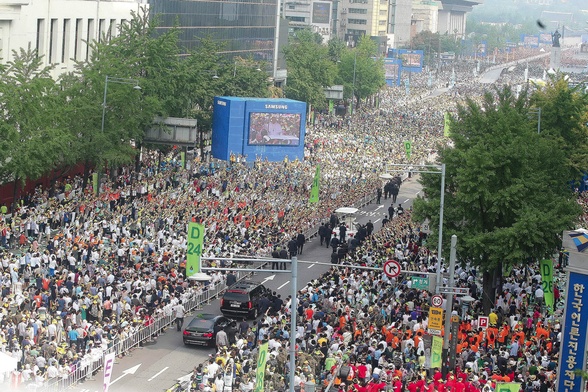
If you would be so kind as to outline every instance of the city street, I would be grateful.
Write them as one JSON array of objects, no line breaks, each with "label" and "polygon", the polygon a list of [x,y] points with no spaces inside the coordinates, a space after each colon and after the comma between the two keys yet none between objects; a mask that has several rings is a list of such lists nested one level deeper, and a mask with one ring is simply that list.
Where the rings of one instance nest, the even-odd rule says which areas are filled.
[{"label": "city street", "polygon": [[[192,346],[187,347],[183,345],[181,332],[176,331],[175,327],[170,327],[158,338],[157,342],[132,351],[130,355],[118,360],[114,366],[109,392],[161,391],[171,387],[178,378],[190,373],[197,364],[201,363],[214,353],[214,349]],[[320,247],[319,238],[314,238],[304,246],[303,254],[299,255],[298,274],[297,284],[299,289],[308,282],[318,277],[330,268],[326,265],[314,264],[317,262],[330,263],[331,248]],[[371,218],[375,232],[381,228],[381,222],[391,203],[391,199],[382,199],[382,204],[371,203],[360,209],[357,215],[357,221],[362,224],[367,223]],[[267,287],[277,292],[285,299],[290,293],[290,285],[291,277],[289,273],[278,274],[259,272],[254,276],[254,280],[262,282]],[[419,194],[421,187],[414,176],[402,185],[397,200],[406,210],[411,207],[413,199]],[[103,390],[103,374],[101,370],[95,376],[95,381],[87,381],[71,389],[77,392],[99,392]],[[218,299],[197,312],[220,314]],[[191,315],[187,315],[184,326],[191,321]]]}]

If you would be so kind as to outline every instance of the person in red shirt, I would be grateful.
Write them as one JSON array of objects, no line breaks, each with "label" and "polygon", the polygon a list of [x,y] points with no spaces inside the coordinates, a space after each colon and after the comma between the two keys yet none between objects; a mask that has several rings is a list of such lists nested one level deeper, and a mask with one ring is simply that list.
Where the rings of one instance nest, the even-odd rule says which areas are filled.
[{"label": "person in red shirt", "polygon": [[398,378],[397,376],[393,378],[393,388],[394,392],[402,392],[402,383],[399,377]]}]

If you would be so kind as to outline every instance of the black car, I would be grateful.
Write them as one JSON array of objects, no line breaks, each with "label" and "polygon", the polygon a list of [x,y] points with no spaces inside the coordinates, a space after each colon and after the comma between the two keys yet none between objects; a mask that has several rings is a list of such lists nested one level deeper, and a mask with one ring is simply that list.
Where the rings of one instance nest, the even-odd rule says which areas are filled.
[{"label": "black car", "polygon": [[216,333],[223,328],[229,335],[229,328],[236,328],[236,324],[235,321],[220,315],[202,313],[196,315],[192,321],[186,326],[183,332],[183,341],[185,345],[193,344],[198,345],[214,346],[216,341]]},{"label": "black car", "polygon": [[220,309],[223,315],[231,317],[242,318],[247,318],[256,319],[259,313],[259,300],[266,295],[267,290],[261,283],[252,281],[240,281],[229,287],[221,298]]}]

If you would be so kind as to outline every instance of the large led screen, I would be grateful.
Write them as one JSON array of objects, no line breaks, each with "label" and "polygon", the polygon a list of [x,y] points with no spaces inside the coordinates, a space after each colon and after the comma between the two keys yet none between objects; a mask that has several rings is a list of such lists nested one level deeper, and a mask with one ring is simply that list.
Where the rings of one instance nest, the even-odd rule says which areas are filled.
[{"label": "large led screen", "polygon": [[251,112],[250,116],[248,140],[248,145],[285,145],[298,146],[300,143],[300,128],[301,118],[299,113],[273,113]]}]

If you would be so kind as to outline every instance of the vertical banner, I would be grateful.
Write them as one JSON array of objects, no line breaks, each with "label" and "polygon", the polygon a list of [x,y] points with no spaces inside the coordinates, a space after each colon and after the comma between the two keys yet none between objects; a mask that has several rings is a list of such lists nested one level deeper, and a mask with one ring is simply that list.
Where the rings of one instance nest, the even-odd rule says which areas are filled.
[{"label": "vertical banner", "polygon": [[422,337],[423,343],[425,360],[424,364],[424,368],[426,369],[430,369],[431,367],[431,362],[432,344],[432,340],[433,336],[431,335],[426,334]]},{"label": "vertical banner", "polygon": [[584,291],[588,292],[588,275],[581,273],[569,271],[568,274],[566,296],[565,314],[562,332],[562,342],[560,347],[560,351],[557,384],[556,391],[569,392],[579,392],[584,390],[583,386],[584,382],[580,375],[575,374],[579,370],[585,370],[586,366],[586,331],[588,328],[588,306],[583,306],[585,295]]},{"label": "vertical banner", "polygon": [[310,193],[309,203],[318,203],[319,201],[319,193],[320,171],[320,166],[317,165]]},{"label": "vertical banner", "polygon": [[188,226],[187,256],[186,269],[186,277],[189,277],[197,273],[201,272],[200,267],[200,259],[202,252],[204,232],[204,226],[200,224],[194,222],[190,222]]},{"label": "vertical banner", "polygon": [[547,259],[540,261],[540,268],[542,280],[542,289],[544,293],[544,300],[547,308],[550,314],[552,314],[554,309],[554,300],[553,277],[553,265],[552,260]]},{"label": "vertical banner", "polygon": [[410,159],[412,150],[412,142],[410,141],[404,141],[404,145],[407,158],[408,159]]},{"label": "vertical banner", "polygon": [[268,346],[268,342],[260,344],[259,351],[256,373],[256,382],[254,392],[264,392],[264,381],[266,364],[267,360]]},{"label": "vertical banner", "polygon": [[94,195],[98,195],[98,173],[93,173],[92,176],[92,181],[93,191]]},{"label": "vertical banner", "polygon": [[112,352],[113,353],[106,354],[104,357],[104,373],[103,388],[103,392],[108,392],[108,391],[113,370],[113,366],[115,361],[115,357],[116,353]]},{"label": "vertical banner", "polygon": [[185,151],[181,151],[180,153],[181,167],[185,169],[186,167],[185,165],[186,153]]},{"label": "vertical banner", "polygon": [[521,388],[521,384],[519,383],[496,383],[496,385],[495,392],[519,392]]},{"label": "vertical banner", "polygon": [[329,106],[329,114],[333,114],[334,108],[334,102],[331,98],[328,102]]},{"label": "vertical banner", "polygon": [[444,135],[445,137],[449,137],[450,135],[450,116],[448,112],[446,112],[444,116]]},{"label": "vertical banner", "polygon": [[433,336],[432,341],[431,356],[431,360],[430,365],[432,369],[437,368],[441,369],[442,365],[442,354],[443,342],[443,338],[438,336]]}]

